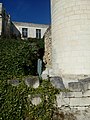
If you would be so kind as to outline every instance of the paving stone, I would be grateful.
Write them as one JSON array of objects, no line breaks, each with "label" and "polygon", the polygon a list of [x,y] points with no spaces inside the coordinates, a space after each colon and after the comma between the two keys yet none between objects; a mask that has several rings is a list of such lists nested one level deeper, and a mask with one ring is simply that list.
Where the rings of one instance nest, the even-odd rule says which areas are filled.
[{"label": "paving stone", "polygon": [[57,107],[68,106],[69,104],[69,98],[63,98],[61,94],[57,94],[56,97]]},{"label": "paving stone", "polygon": [[56,88],[61,89],[65,89],[65,87],[63,83],[63,81],[61,77],[55,76],[57,77],[51,77],[50,80],[51,84]]},{"label": "paving stone", "polygon": [[75,98],[75,97],[77,98],[80,97],[78,98],[82,97],[82,92],[64,92],[63,95],[65,98]]},{"label": "paving stone", "polygon": [[70,90],[74,92],[79,92],[84,90],[83,84],[80,82],[70,82],[69,84],[68,82],[69,87],[69,91]]},{"label": "paving stone", "polygon": [[38,88],[40,83],[39,82],[39,78],[37,77],[27,77],[29,78],[25,78],[25,84],[29,87]]}]

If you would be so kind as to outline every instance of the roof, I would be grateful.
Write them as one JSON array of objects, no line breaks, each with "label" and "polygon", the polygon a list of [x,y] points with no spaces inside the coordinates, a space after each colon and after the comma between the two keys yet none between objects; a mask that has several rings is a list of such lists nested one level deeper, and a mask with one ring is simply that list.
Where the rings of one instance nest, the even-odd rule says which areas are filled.
[{"label": "roof", "polygon": [[18,26],[33,27],[38,27],[45,28],[49,27],[49,25],[43,24],[30,23],[24,22],[14,22],[12,23]]}]

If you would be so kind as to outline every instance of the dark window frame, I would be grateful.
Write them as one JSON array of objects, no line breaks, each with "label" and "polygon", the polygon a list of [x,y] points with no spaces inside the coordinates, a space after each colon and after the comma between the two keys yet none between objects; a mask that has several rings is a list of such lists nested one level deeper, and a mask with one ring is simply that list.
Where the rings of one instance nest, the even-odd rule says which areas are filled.
[{"label": "dark window frame", "polygon": [[36,29],[36,37],[37,39],[41,39],[41,29]]},{"label": "dark window frame", "polygon": [[22,36],[23,38],[27,38],[28,36],[28,28],[22,28]]}]

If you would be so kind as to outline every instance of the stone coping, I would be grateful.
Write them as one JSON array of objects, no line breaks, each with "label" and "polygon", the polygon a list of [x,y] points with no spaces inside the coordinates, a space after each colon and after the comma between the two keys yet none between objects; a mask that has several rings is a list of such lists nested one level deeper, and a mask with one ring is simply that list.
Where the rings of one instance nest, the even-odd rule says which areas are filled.
[{"label": "stone coping", "polygon": [[17,22],[13,21],[14,24],[20,26],[33,27],[37,27],[46,28],[50,26],[48,25],[42,24],[38,24],[25,22]]}]

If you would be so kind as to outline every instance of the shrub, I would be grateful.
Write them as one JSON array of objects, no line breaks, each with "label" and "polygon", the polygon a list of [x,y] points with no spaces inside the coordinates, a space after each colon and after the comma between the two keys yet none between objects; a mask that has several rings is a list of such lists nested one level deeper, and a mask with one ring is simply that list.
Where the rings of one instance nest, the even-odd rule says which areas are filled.
[{"label": "shrub", "polygon": [[[58,90],[53,88],[53,86],[47,81],[43,81],[37,89],[27,87],[23,81],[23,76],[31,74],[34,75],[36,75],[37,59],[40,58],[42,59],[44,48],[43,40],[31,39],[27,40],[1,39],[0,42],[0,120],[27,120],[25,119],[32,120],[51,120],[55,107],[53,106],[55,98],[55,94],[58,93]],[[42,101],[39,105],[36,106],[32,104],[30,103],[32,102],[28,101],[28,95],[38,95],[36,94],[40,94]],[[17,78],[17,75],[20,82],[19,86],[13,86],[8,83],[8,79],[11,80],[11,78]],[[46,98],[47,95],[47,100]]]},{"label": "shrub", "polygon": [[[1,95],[0,100],[0,120],[28,120],[26,119],[31,120],[50,120],[52,119],[55,108],[53,105],[55,100],[55,94],[59,93],[58,92],[58,90],[54,88],[53,87],[50,83],[51,82],[45,81],[43,81],[41,85],[36,89],[28,87],[24,84],[23,80],[21,78],[20,82],[21,81],[19,85],[20,86],[13,86],[9,84],[8,84],[6,80],[2,81],[0,81],[0,97]],[[39,105],[36,106],[31,103],[28,98],[28,95],[35,96],[33,95],[37,95],[38,93],[41,97],[42,101]],[[47,95],[47,100],[46,98]]]},{"label": "shrub", "polygon": [[23,40],[6,39],[1,39],[0,42],[0,74],[5,77],[5,75],[8,76],[14,76],[23,75],[27,75],[31,74],[36,75],[37,61],[38,58],[42,58],[43,54],[40,53],[41,48],[42,50],[44,49],[43,46],[43,41],[42,39],[40,40],[35,39]]}]

